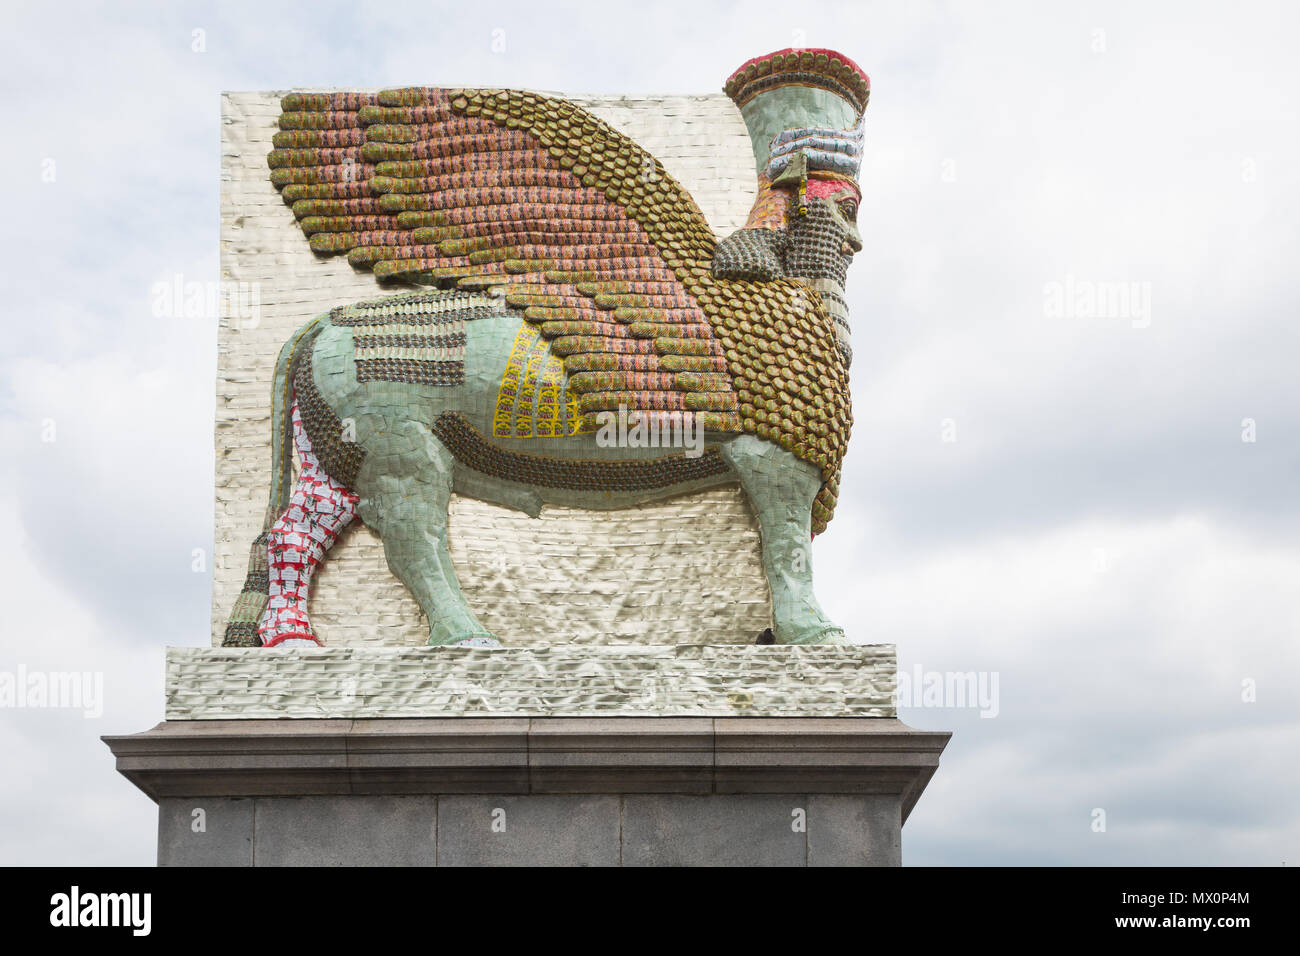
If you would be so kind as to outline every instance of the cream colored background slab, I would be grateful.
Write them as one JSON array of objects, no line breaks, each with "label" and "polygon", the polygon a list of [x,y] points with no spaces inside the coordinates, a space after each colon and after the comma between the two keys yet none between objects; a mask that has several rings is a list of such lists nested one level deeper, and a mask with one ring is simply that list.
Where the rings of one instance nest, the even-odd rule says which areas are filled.
[{"label": "cream colored background slab", "polygon": [[[468,600],[485,625],[512,647],[556,643],[650,642],[655,644],[748,642],[770,622],[770,600],[759,562],[757,527],[737,489],[721,489],[619,514],[547,509],[539,520],[464,498],[453,501],[450,530],[451,553]],[[343,258],[316,259],[269,178],[266,160],[279,111],[279,92],[225,93],[222,110],[221,268],[223,281],[256,283],[260,313],[256,325],[233,317],[221,322],[217,384],[215,541],[212,642],[219,645],[229,611],[243,581],[249,545],[260,530],[269,486],[269,394],[273,363],[283,341],[300,324],[333,306],[382,293],[371,274],[354,271]],[[739,113],[723,94],[693,97],[569,97],[649,149],[692,194],[719,236],[743,225],[755,189],[751,148]],[[357,522],[340,540],[317,575],[311,611],[319,636],[330,647],[424,644],[428,626],[407,589],[388,571],[377,535]]]}]

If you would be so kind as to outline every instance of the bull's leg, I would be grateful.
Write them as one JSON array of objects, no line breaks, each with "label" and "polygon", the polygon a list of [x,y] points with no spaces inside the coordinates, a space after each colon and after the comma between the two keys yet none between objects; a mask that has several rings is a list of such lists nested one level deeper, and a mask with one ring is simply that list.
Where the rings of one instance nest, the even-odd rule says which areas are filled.
[{"label": "bull's leg", "polygon": [[817,469],[776,445],[745,434],[723,445],[720,451],[738,475],[760,525],[763,564],[771,591],[775,641],[781,644],[847,643],[843,630],[826,617],[813,593],[811,566],[811,507],[822,482]]},{"label": "bull's leg", "polygon": [[310,626],[308,615],[308,596],[312,575],[326,552],[355,515],[358,499],[355,494],[326,474],[313,452],[295,402],[292,409],[293,435],[300,462],[300,473],[286,511],[268,532],[268,604],[259,623],[258,634],[264,646],[315,646],[319,643]]},{"label": "bull's leg", "polygon": [[397,473],[375,477],[371,483],[374,489],[361,504],[361,515],[382,537],[389,568],[405,583],[427,616],[430,627],[429,645],[499,646],[498,640],[483,627],[466,603],[447,546],[448,509],[453,486],[453,456],[425,426],[410,421],[400,427],[402,444],[417,451],[403,455]]}]

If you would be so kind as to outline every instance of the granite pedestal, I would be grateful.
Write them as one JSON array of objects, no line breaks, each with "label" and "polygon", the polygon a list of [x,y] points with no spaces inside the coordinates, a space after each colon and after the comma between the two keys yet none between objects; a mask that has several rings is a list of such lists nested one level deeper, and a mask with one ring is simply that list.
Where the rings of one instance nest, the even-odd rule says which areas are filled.
[{"label": "granite pedestal", "polygon": [[937,767],[949,733],[916,731],[892,717],[648,717],[617,717],[168,720],[141,734],[105,737],[122,773],[159,805],[159,865],[900,865],[902,826]]}]

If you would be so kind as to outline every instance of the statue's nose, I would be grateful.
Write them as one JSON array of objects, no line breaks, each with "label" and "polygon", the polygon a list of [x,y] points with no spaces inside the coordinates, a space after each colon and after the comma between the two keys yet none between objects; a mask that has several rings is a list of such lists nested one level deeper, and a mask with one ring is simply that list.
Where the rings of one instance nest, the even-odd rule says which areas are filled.
[{"label": "statue's nose", "polygon": [[850,226],[850,228],[845,232],[842,251],[847,255],[854,255],[862,251],[864,244],[860,232],[856,226]]}]

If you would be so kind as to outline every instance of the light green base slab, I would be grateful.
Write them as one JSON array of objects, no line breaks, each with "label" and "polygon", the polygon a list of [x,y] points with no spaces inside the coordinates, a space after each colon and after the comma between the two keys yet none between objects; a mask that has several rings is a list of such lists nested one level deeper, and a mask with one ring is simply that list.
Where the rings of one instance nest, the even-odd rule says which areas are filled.
[{"label": "light green base slab", "polygon": [[621,716],[891,717],[895,717],[896,655],[895,645],[785,646],[680,644],[676,645],[592,645],[488,649],[455,647],[266,649],[248,648],[167,648],[166,720],[310,718]]}]

